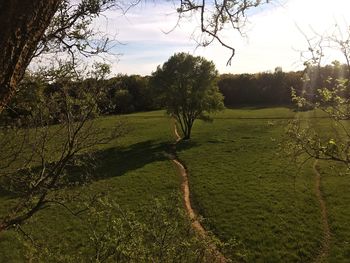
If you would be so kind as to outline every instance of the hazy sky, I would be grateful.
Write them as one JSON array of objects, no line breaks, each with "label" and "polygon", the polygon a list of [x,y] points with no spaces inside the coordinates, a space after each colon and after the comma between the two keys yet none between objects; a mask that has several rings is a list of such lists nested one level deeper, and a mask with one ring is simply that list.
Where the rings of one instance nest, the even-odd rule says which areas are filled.
[{"label": "hazy sky", "polygon": [[231,66],[225,66],[231,52],[217,43],[205,48],[198,47],[194,40],[199,32],[197,19],[191,21],[183,20],[179,26],[169,33],[164,33],[170,30],[176,25],[177,17],[174,6],[171,2],[158,0],[154,2],[149,1],[129,10],[125,16],[116,11],[110,11],[105,15],[109,19],[102,18],[95,24],[100,30],[105,31],[114,36],[122,43],[115,46],[112,52],[121,54],[118,59],[111,58],[113,74],[121,73],[146,75],[155,70],[157,66],[163,63],[176,52],[187,52],[191,54],[204,56],[215,63],[220,73],[250,73],[273,70],[279,65],[285,71],[302,69],[302,62],[299,51],[307,49],[307,43],[301,31],[308,35],[315,31],[319,33],[323,33],[334,29],[335,24],[343,26],[349,25],[347,20],[350,4],[350,0],[277,0],[272,4],[259,8],[250,14],[248,24],[243,30],[247,36],[243,37],[233,30],[226,30],[223,34],[226,41],[235,47],[236,53]]}]

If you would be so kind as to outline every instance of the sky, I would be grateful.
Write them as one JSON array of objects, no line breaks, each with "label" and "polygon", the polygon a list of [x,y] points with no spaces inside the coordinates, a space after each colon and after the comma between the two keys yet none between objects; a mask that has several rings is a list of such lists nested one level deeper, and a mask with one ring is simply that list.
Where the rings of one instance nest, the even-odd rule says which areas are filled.
[{"label": "sky", "polygon": [[[271,71],[280,66],[285,71],[295,71],[303,68],[303,61],[300,54],[308,48],[307,42],[304,35],[312,36],[316,32],[320,34],[334,30],[335,24],[344,28],[350,25],[347,19],[350,8],[350,0],[275,0],[268,4],[251,11],[248,18],[248,22],[243,29],[244,36],[232,29],[226,29],[222,34],[223,39],[235,48],[236,54],[232,61],[231,67],[226,65],[227,61],[230,56],[230,51],[218,43],[214,43],[207,47],[198,47],[196,40],[199,35],[198,22],[196,18],[182,20],[178,26],[174,28],[177,23],[176,7],[173,2],[157,0],[143,2],[122,15],[119,10],[109,11],[95,23],[95,27],[107,33],[119,41],[110,51],[119,56],[109,56],[108,62],[112,64],[112,73],[148,75],[155,71],[158,65],[162,65],[170,56],[177,52],[187,52],[196,56],[202,56],[214,62],[220,73],[253,73]],[[330,61],[336,58],[336,56],[328,58]]]}]

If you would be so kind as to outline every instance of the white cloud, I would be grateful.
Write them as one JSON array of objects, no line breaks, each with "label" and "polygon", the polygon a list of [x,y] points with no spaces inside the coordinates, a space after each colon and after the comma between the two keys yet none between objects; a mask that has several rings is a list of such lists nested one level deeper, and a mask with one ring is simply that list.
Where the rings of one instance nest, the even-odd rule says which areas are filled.
[{"label": "white cloud", "polygon": [[123,54],[118,63],[112,67],[116,72],[140,74],[148,74],[155,70],[157,64],[161,64],[175,52],[182,51],[204,56],[214,61],[220,72],[232,72],[236,73],[247,72],[256,72],[268,70],[272,70],[277,66],[281,66],[285,70],[295,70],[301,68],[302,63],[298,50],[305,50],[308,46],[298,27],[309,36],[313,30],[322,33],[336,23],[346,24],[347,13],[350,8],[350,0],[335,0],[331,1],[321,0],[284,0],[283,4],[276,4],[259,12],[252,12],[246,30],[248,37],[243,39],[236,31],[231,30],[223,33],[223,38],[233,45],[237,50],[231,67],[225,67],[231,52],[216,42],[207,48],[196,48],[196,43],[191,38],[194,31],[198,25],[195,18],[190,21],[183,21],[179,27],[169,34],[164,34],[163,31],[168,31],[175,25],[177,16],[174,8],[170,2],[161,1],[156,3],[143,4],[131,10],[124,17],[117,12],[110,12],[106,14],[109,18],[107,26],[102,18],[97,24],[101,29],[105,28],[111,36],[117,33],[117,39],[129,45],[119,47]]}]

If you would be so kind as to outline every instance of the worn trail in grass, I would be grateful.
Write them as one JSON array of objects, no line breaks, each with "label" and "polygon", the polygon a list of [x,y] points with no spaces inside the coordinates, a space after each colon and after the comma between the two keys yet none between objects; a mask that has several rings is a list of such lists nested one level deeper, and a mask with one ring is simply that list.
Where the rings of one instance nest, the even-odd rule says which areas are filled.
[{"label": "worn trail in grass", "polygon": [[[175,165],[182,179],[181,187],[185,209],[190,220],[191,220],[191,224],[196,233],[202,238],[210,238],[207,232],[202,225],[198,218],[198,216],[193,209],[191,204],[190,195],[190,190],[189,185],[188,174],[184,166],[178,158],[176,154],[176,146],[181,140],[180,136],[177,129],[176,123],[174,120],[174,133],[176,141],[173,147],[174,152],[171,158],[172,161]],[[208,253],[214,254],[216,262],[221,263],[225,263],[228,261],[225,257],[212,242],[208,248]]]},{"label": "worn trail in grass", "polygon": [[315,160],[313,165],[313,169],[315,176],[316,181],[315,188],[317,199],[318,199],[321,210],[322,223],[323,231],[323,241],[318,255],[316,259],[315,260],[316,263],[320,262],[324,262],[327,258],[329,254],[330,247],[331,233],[328,221],[328,218],[326,205],[321,189],[321,177],[319,171],[318,173],[317,165],[318,161],[316,160]]},{"label": "worn trail in grass", "polygon": [[[314,191],[314,176],[311,163],[307,163],[300,174],[296,174],[296,168],[279,150],[279,144],[283,139],[284,130],[289,120],[294,113],[287,109],[277,108],[273,109],[249,110],[227,110],[214,118],[214,123],[197,122],[194,127],[192,142],[182,142],[178,147],[179,158],[183,160],[191,175],[189,179],[191,195],[195,208],[205,219],[204,224],[224,241],[232,241],[235,245],[228,254],[234,260],[250,262],[310,262],[315,258],[322,243],[322,225],[318,203]],[[260,118],[244,119],[238,119],[246,116]]]},{"label": "worn trail in grass", "polygon": [[[327,255],[322,258],[323,262],[333,262],[337,263],[342,262],[349,262],[350,254],[350,227],[349,223],[350,217],[350,194],[349,190],[350,186],[349,171],[345,165],[336,162],[319,160],[316,167],[320,177],[320,188],[322,195],[322,197],[326,205],[326,209],[329,228],[331,234],[329,240],[329,249]],[[310,117],[308,121],[308,125],[316,129],[322,137],[331,138],[338,140],[348,141],[347,135],[340,132],[339,125],[326,119],[318,119],[314,118],[314,113],[309,113]],[[328,232],[324,224],[321,221],[322,231],[321,241],[324,242],[328,238],[326,233]],[[340,125],[344,127],[350,128],[350,120],[344,120]],[[321,243],[318,251],[321,251],[320,255],[322,255],[322,243]],[[321,209],[318,215],[322,216]],[[317,259],[318,254],[314,256]]]},{"label": "worn trail in grass", "polygon": [[180,135],[178,133],[175,122],[174,125],[174,132],[176,140],[174,147],[174,155],[172,159],[173,162],[178,170],[180,175],[182,179],[181,187],[183,195],[184,205],[187,213],[192,223],[193,228],[203,237],[206,236],[206,232],[204,228],[198,219],[198,217],[194,211],[191,205],[190,196],[190,192],[188,180],[188,175],[185,167],[184,166],[176,156],[176,145],[181,139]]}]

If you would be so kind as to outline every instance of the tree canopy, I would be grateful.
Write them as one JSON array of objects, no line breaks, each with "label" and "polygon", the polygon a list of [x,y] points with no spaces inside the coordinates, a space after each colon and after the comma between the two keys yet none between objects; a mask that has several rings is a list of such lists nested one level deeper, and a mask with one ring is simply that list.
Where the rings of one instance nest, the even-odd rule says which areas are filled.
[{"label": "tree canopy", "polygon": [[153,73],[152,78],[152,83],[159,97],[161,103],[166,109],[168,113],[176,119],[180,126],[185,139],[190,139],[192,126],[196,119],[201,119],[208,120],[209,118],[207,114],[213,112],[223,109],[223,97],[219,91],[217,85],[217,81],[218,73],[213,62],[209,61],[202,57],[198,56],[194,56],[184,53],[178,53],[173,56]]}]

